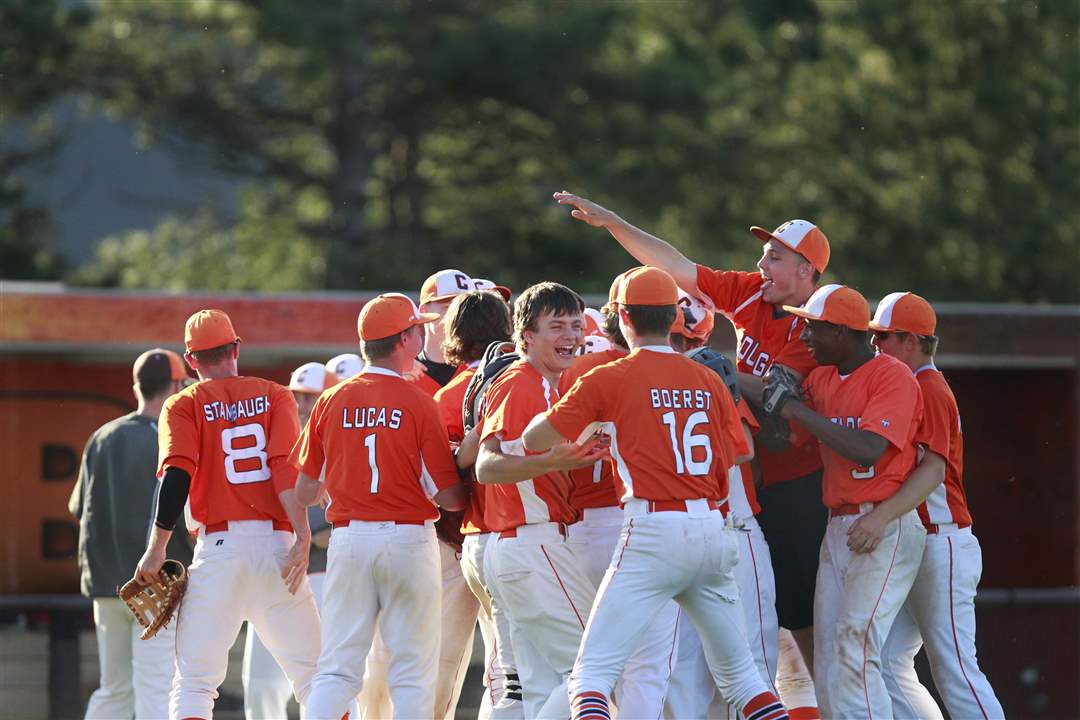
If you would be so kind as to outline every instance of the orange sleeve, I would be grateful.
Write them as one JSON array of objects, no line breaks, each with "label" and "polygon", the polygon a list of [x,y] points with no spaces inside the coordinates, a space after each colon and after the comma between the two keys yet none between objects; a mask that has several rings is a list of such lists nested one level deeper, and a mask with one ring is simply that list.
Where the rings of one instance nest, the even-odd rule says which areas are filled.
[{"label": "orange sleeve", "polygon": [[570,389],[546,414],[546,418],[560,435],[570,442],[574,442],[589,424],[598,420],[613,418],[604,418],[605,398],[614,396],[612,373],[601,369],[601,366],[587,373],[576,381]]},{"label": "orange sleeve", "polygon": [[956,420],[952,412],[952,406],[945,394],[938,391],[936,386],[928,385],[921,385],[923,404],[923,417],[916,437],[916,441],[946,459],[950,457],[950,445],[952,433],[952,428],[956,425]]},{"label": "orange sleeve", "polygon": [[439,410],[441,420],[451,440],[460,441],[464,436],[464,430],[462,412],[462,403],[464,399],[464,389],[460,383],[452,379],[450,384],[441,388],[435,393],[434,398]]},{"label": "orange sleeve", "polygon": [[438,409],[434,401],[425,397],[419,397],[415,409],[420,432],[420,449],[422,461],[422,481],[428,494],[433,497],[437,492],[452,486],[460,481],[455,461],[451,452],[446,428],[440,420]]},{"label": "orange sleeve", "polygon": [[165,403],[159,417],[159,462],[158,473],[160,477],[169,466],[181,469],[193,476],[199,460],[199,442],[197,425],[195,419],[195,401],[189,393],[179,393],[169,398]]},{"label": "orange sleeve", "polygon": [[529,387],[524,383],[517,381],[520,376],[515,375],[499,379],[488,388],[485,400],[484,418],[480,438],[480,442],[497,435],[504,441],[513,441],[520,438],[529,422],[537,415],[547,410],[547,404],[539,387]]},{"label": "orange sleeve", "polygon": [[318,480],[325,462],[325,454],[322,439],[322,431],[324,424],[323,416],[326,410],[325,393],[316,402],[308,422],[295,443],[289,457],[290,464],[305,475],[313,479]]},{"label": "orange sleeve", "polygon": [[909,441],[911,424],[921,416],[921,403],[919,387],[914,377],[906,367],[894,366],[878,372],[869,380],[871,384],[870,399],[861,416],[860,429],[870,431],[883,437],[896,447],[902,450]]},{"label": "orange sleeve", "polygon": [[751,295],[760,288],[762,281],[760,275],[753,273],[734,271],[721,271],[712,269],[702,265],[697,265],[697,290],[714,305],[715,309],[721,312],[731,313]]},{"label": "orange sleeve", "polygon": [[275,491],[279,493],[295,487],[298,471],[288,462],[292,449],[296,443],[300,432],[298,410],[296,400],[288,390],[281,386],[275,386],[271,403],[267,456]]}]

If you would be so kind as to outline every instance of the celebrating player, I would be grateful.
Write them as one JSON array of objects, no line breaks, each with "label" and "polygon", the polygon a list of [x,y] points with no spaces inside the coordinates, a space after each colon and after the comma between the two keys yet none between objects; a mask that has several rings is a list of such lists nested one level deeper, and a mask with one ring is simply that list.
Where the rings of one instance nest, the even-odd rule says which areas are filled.
[{"label": "celebrating player", "polygon": [[[913,509],[921,497],[895,513],[896,499],[916,464],[915,438],[923,410],[919,387],[910,370],[891,356],[875,354],[868,341],[869,308],[863,296],[851,288],[828,284],[814,293],[803,308],[784,306],[787,311],[809,320],[801,335],[820,367],[813,369],[802,384],[807,401],[776,399],[773,411],[796,422],[819,439],[825,467],[824,498],[830,517],[821,549],[815,601],[815,673],[818,704],[824,717],[890,717],[893,708],[880,671],[881,647],[911,587],[921,559],[927,534]],[[783,383],[778,382],[766,391],[765,408]]]},{"label": "celebrating player", "polygon": [[[757,226],[750,229],[763,244],[763,254],[757,265],[759,273],[719,271],[692,262],[668,243],[634,226],[614,213],[590,201],[562,191],[554,196],[559,203],[573,206],[572,216],[593,226],[606,228],[626,250],[641,262],[667,271],[683,287],[729,317],[737,332],[737,367],[742,383],[770,372],[773,367],[784,367],[802,377],[816,365],[799,336],[803,321],[784,311],[784,305],[801,306],[814,291],[831,255],[828,240],[820,229],[805,220],[791,220],[771,233]],[[822,462],[815,440],[809,436],[801,446],[787,446],[787,433],[768,418],[761,418],[763,427],[757,436],[756,451],[763,487],[757,498],[762,508],[758,518],[773,555],[779,625],[792,631],[808,666],[813,660],[813,602],[819,547],[825,531],[826,513],[821,500]],[[798,663],[787,663],[784,667],[799,667]],[[807,676],[801,684],[811,683]]]},{"label": "celebrating player", "polygon": [[296,402],[283,386],[258,378],[238,376],[239,339],[228,316],[220,310],[202,310],[189,317],[185,329],[186,360],[202,380],[168,399],[161,412],[159,432],[159,472],[164,473],[153,532],[135,575],[142,584],[155,579],[165,559],[165,546],[190,494],[190,512],[199,534],[186,592],[179,610],[176,635],[177,669],[170,700],[170,718],[211,718],[218,686],[227,675],[228,653],[245,619],[249,621],[284,671],[302,707],[306,701],[319,652],[319,618],[306,575],[311,540],[307,514],[294,495],[296,472],[286,461],[299,432]]},{"label": "celebrating player", "polygon": [[437,315],[420,313],[409,298],[397,293],[381,295],[364,306],[357,323],[367,368],[359,375],[322,394],[290,459],[301,471],[295,490],[300,502],[313,503],[324,487],[331,500],[326,517],[334,526],[330,544],[323,610],[322,650],[307,709],[307,718],[338,720],[363,685],[360,673],[372,643],[376,622],[390,652],[388,684],[396,718],[433,718],[439,649],[440,585],[439,553],[433,525],[439,505],[455,511],[464,507],[465,498],[435,403],[424,391],[401,378],[421,349],[424,325],[437,319]]},{"label": "celebrating player", "polygon": [[[461,570],[467,584],[479,603],[479,622],[485,648],[485,668],[483,683],[487,690],[482,699],[478,719],[522,719],[523,715],[521,686],[514,660],[508,620],[505,614],[493,605],[483,572],[485,550],[491,534],[483,519],[485,485],[469,482],[469,502],[462,520]],[[443,352],[448,361],[463,368],[450,382],[435,394],[451,443],[461,443],[465,434],[462,408],[466,391],[485,351],[492,342],[508,342],[512,335],[512,322],[509,308],[498,292],[478,291],[458,295],[452,302],[444,318]],[[470,467],[476,456],[466,462],[464,452],[459,455],[459,463]]]},{"label": "celebrating player", "polygon": [[541,451],[586,434],[603,422],[609,434],[626,517],[619,542],[593,608],[569,685],[574,718],[609,718],[608,699],[625,662],[658,612],[674,597],[698,628],[709,664],[723,697],[738,707],[746,718],[787,718],[786,713],[757,671],[747,643],[733,570],[739,556],[735,540],[723,521],[728,509],[716,500],[727,495],[727,469],[749,454],[732,396],[716,373],[675,352],[668,343],[678,300],[677,287],[670,275],[653,267],[632,271],[622,282],[617,296],[620,325],[632,354],[588,372],[550,411],[531,422],[522,439],[528,451]]},{"label": "celebrating player", "polygon": [[476,472],[479,482],[491,485],[484,492],[484,522],[498,537],[486,548],[484,576],[496,604],[510,619],[512,645],[524,692],[526,718],[567,718],[569,707],[564,683],[572,668],[595,591],[577,557],[565,541],[566,525],[577,518],[569,502],[570,480],[565,471],[578,467],[590,467],[607,452],[594,441],[578,445],[559,445],[541,454],[525,453],[520,436],[534,416],[548,409],[557,400],[559,375],[570,366],[581,343],[583,300],[567,287],[547,281],[527,288],[516,300],[514,312],[515,339],[523,356],[495,379],[486,392]]},{"label": "celebrating player", "polygon": [[896,292],[883,298],[870,325],[878,351],[898,359],[913,371],[923,394],[924,415],[918,438],[929,458],[944,466],[943,483],[937,484],[917,510],[928,534],[919,570],[908,598],[893,625],[882,652],[882,671],[896,717],[941,718],[941,711],[914,671],[914,657],[924,642],[935,684],[952,718],[1004,718],[1000,705],[976,658],[974,600],[982,568],[982,555],[978,539],[974,536],[962,480],[963,440],[957,402],[944,376],[934,365],[933,357],[937,349],[936,314],[927,301],[911,292]]}]

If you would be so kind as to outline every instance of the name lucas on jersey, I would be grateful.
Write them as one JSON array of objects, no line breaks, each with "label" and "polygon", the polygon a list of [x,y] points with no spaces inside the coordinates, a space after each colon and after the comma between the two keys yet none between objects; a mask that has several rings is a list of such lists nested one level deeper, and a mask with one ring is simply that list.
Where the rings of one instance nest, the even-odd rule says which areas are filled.
[{"label": "name lucas on jersey", "polygon": [[692,409],[707,410],[711,408],[711,392],[706,390],[700,390],[656,388],[651,388],[650,393],[652,408],[677,409]]},{"label": "name lucas on jersey", "polygon": [[358,407],[350,408],[343,408],[342,429],[354,429],[372,428],[381,426],[396,430],[401,426],[402,412],[399,408],[388,411],[385,407],[380,408],[372,407]]},{"label": "name lucas on jersey", "polygon": [[224,403],[220,401],[215,401],[203,404],[204,419],[208,422],[212,422],[216,420],[223,420],[229,422],[235,422],[240,419],[252,417],[269,412],[270,404],[268,396],[260,396],[253,398],[249,398],[230,403]]}]

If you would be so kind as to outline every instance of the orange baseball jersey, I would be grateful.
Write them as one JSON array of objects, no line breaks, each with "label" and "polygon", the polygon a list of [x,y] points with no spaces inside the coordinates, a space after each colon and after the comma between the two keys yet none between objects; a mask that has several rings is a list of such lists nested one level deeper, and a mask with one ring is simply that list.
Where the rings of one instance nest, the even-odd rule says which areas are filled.
[{"label": "orange baseball jersey", "polygon": [[[737,370],[760,377],[775,363],[783,364],[805,376],[816,364],[805,345],[799,338],[805,320],[785,312],[779,308],[762,300],[762,277],[757,273],[714,270],[698,264],[697,284],[699,292],[715,306],[716,310],[727,317],[735,327],[737,338]],[[782,453],[772,453],[764,448],[758,447],[757,458],[765,486],[805,476],[820,468],[822,464],[816,441],[811,435],[803,443],[795,445]]]},{"label": "orange baseball jersey", "polygon": [[278,498],[279,493],[295,486],[296,470],[288,464],[288,456],[299,432],[297,403],[285,386],[260,378],[239,376],[198,382],[169,398],[162,408],[159,424],[159,474],[170,466],[185,470],[191,477],[189,500],[192,518],[199,524],[209,526],[232,520],[288,520]]},{"label": "orange baseball jersey", "polygon": [[846,376],[841,376],[835,366],[821,366],[813,370],[803,383],[808,405],[832,422],[846,427],[874,432],[889,441],[887,449],[872,467],[862,467],[821,443],[820,447],[825,469],[823,480],[823,502],[827,507],[836,508],[842,505],[882,501],[892,496],[903,483],[915,466],[916,456],[915,438],[922,416],[922,401],[918,383],[907,366],[889,355],[878,355]]},{"label": "orange baseball jersey", "polygon": [[326,511],[327,520],[333,523],[354,520],[418,523],[439,518],[438,509],[431,499],[436,493],[458,483],[458,477],[447,436],[434,401],[422,390],[390,370],[368,366],[362,373],[324,392],[316,403],[307,426],[292,451],[290,461],[307,476],[318,479],[325,468],[325,482],[330,501]]},{"label": "orange baseball jersey", "polygon": [[[464,428],[462,408],[466,391],[471,380],[475,374],[479,360],[463,368],[444,386],[437,391],[434,397],[451,442],[460,442],[464,436]],[[464,535],[488,531],[483,521],[483,497],[486,487],[476,482],[469,484],[469,503],[465,510],[461,530]]]},{"label": "orange baseball jersey", "polygon": [[924,524],[942,524],[955,523],[962,527],[972,524],[962,480],[963,458],[963,441],[961,421],[956,400],[943,374],[931,363],[916,370],[915,377],[922,392],[923,406],[923,417],[917,437],[918,442],[944,458],[946,462],[945,479],[917,509]]},{"label": "orange baseball jersey", "polygon": [[[557,391],[527,360],[522,359],[509,366],[486,390],[480,432],[481,443],[493,437],[499,440],[501,452],[510,455],[527,455],[520,438],[528,424],[536,415],[545,411],[558,399]],[[570,523],[576,520],[576,513],[569,503],[571,480],[565,472],[555,472],[513,484],[495,484],[486,486],[484,493],[484,522],[491,531],[500,532],[516,528],[522,525],[550,522]]]},{"label": "orange baseball jersey", "polygon": [[438,391],[442,387],[426,370],[416,374],[411,380],[412,384],[421,389],[432,398]]},{"label": "orange baseball jersey", "polygon": [[[619,505],[619,495],[615,487],[613,470],[610,461],[603,460],[597,462],[592,467],[573,470],[569,472],[573,485],[570,498],[571,505],[579,511],[589,508],[609,507]],[[560,375],[559,388],[560,395],[565,395],[577,379],[596,367],[626,356],[627,353],[619,349],[610,349],[587,354],[576,358],[570,368]]]},{"label": "orange baseball jersey", "polygon": [[633,499],[662,500],[711,499],[722,500],[728,496],[727,473],[737,456],[749,453],[736,406],[727,387],[715,372],[663,345],[640,348],[623,358],[595,368],[581,378],[546,415],[554,428],[564,437],[574,442],[591,423],[602,423],[611,437],[611,449],[622,502]]}]

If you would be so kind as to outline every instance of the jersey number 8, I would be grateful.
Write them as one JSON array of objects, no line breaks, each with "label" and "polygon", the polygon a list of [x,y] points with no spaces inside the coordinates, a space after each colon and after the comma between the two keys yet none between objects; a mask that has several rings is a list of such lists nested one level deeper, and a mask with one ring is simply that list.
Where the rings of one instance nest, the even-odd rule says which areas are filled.
[{"label": "jersey number 8", "polygon": [[[264,428],[259,423],[250,423],[231,428],[223,429],[221,435],[222,448],[225,454],[225,471],[228,482],[235,484],[243,484],[267,481],[271,478],[266,451],[266,437]],[[244,470],[237,469],[237,461],[258,459],[260,466]],[[253,438],[253,443],[239,448],[235,447],[234,443],[238,438]],[[244,465],[250,466],[251,462]]]},{"label": "jersey number 8", "polygon": [[[713,460],[713,452],[709,436],[704,434],[694,434],[693,430],[699,425],[708,423],[708,415],[703,411],[698,411],[691,414],[687,419],[681,435],[681,450],[678,436],[676,414],[672,411],[663,414],[662,419],[664,423],[668,428],[676,466],[676,473],[680,474],[687,473],[693,476],[702,476],[708,474]],[[694,461],[694,450],[697,446],[704,449],[704,458],[699,461]]]}]

